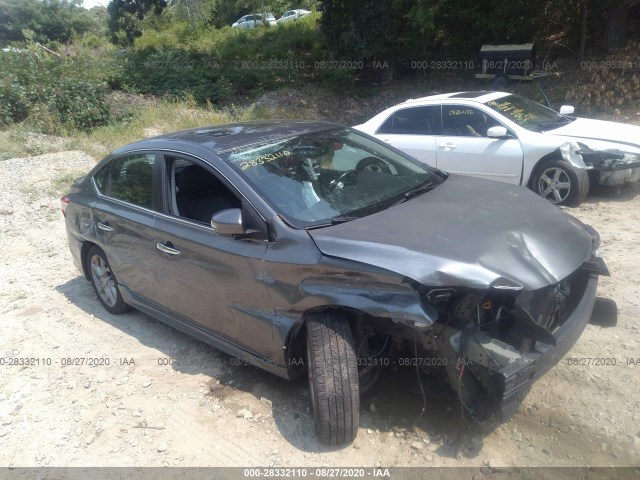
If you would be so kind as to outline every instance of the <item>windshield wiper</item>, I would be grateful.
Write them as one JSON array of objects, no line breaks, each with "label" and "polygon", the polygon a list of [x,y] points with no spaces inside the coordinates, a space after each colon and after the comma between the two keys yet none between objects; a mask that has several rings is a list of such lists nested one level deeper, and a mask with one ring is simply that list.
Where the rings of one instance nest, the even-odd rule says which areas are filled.
[{"label": "windshield wiper", "polygon": [[405,202],[410,199],[414,197],[429,191],[435,188],[432,181],[427,181],[427,182],[419,185],[405,192],[399,200],[391,206],[395,206]]},{"label": "windshield wiper", "polygon": [[549,127],[554,126],[558,126],[570,123],[575,119],[567,117],[563,116],[563,117],[555,120],[543,122],[538,122],[538,127],[543,129]]},{"label": "windshield wiper", "polygon": [[334,225],[351,221],[362,217],[355,216],[343,215],[339,215],[331,218],[330,221],[331,224]]},{"label": "windshield wiper", "polygon": [[361,218],[362,217],[356,216],[343,215],[339,215],[330,218],[328,222],[317,224],[308,225],[304,230],[309,230],[313,229],[326,227],[348,222],[354,220]]}]

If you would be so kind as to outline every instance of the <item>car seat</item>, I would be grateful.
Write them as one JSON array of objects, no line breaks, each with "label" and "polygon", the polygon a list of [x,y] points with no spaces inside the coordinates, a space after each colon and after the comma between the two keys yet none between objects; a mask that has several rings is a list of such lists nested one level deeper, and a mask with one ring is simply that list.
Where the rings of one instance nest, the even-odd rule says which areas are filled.
[{"label": "car seat", "polygon": [[241,207],[241,203],[220,180],[213,175],[197,165],[191,165],[183,169],[176,178],[177,193],[176,199],[179,215],[185,217],[208,224],[214,214],[222,210]]}]

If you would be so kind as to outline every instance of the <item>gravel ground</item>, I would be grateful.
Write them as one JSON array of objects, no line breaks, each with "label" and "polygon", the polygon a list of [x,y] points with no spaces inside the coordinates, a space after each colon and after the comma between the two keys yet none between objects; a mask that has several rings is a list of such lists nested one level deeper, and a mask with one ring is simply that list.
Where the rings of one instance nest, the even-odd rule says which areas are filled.
[{"label": "gravel ground", "polygon": [[[630,466],[640,464],[640,326],[640,198],[637,191],[598,192],[572,213],[601,232],[602,252],[613,276],[601,280],[600,295],[612,298],[619,304],[619,326],[606,329],[590,325],[568,357],[615,359],[616,365],[569,365],[566,359],[537,382],[512,421],[501,425],[472,426],[465,423],[452,396],[436,382],[427,384],[427,412],[414,429],[408,428],[416,419],[422,404],[415,376],[407,372],[387,372],[375,394],[363,401],[360,434],[351,446],[334,449],[319,444],[314,436],[305,381],[287,382],[254,368],[237,365],[231,358],[138,312],[111,316],[100,305],[88,282],[74,268],[67,246],[57,187],[62,179],[85,173],[95,162],[83,152],[71,151],[0,162],[0,276],[3,288],[0,292],[0,356],[6,364],[0,367],[0,466],[482,466]],[[7,366],[6,358],[38,358],[33,366]],[[66,365],[73,358],[98,358],[98,365]]]}]

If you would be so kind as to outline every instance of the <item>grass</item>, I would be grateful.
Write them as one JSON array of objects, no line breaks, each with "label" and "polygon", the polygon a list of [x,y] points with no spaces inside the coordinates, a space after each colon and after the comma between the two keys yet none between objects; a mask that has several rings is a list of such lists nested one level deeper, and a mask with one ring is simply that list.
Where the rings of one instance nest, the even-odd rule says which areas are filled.
[{"label": "grass", "polygon": [[83,150],[95,158],[101,158],[113,150],[121,146],[147,137],[196,127],[234,122],[264,119],[270,117],[270,112],[254,105],[245,108],[233,107],[218,110],[210,105],[201,109],[189,100],[160,100],[137,108],[132,118],[123,123],[114,124],[96,129],[89,133],[80,133],[74,136],[68,145],[73,149]]},{"label": "grass", "polygon": [[82,174],[68,172],[55,178],[51,181],[51,185],[47,193],[51,196],[57,196],[62,195],[68,193],[69,187],[76,178],[82,175]]},{"label": "grass", "polygon": [[124,121],[97,128],[89,132],[67,131],[59,137],[41,135],[41,139],[34,141],[34,135],[27,124],[12,126],[6,130],[0,132],[0,160],[11,158],[23,157],[68,150],[81,150],[99,160],[118,147],[151,136],[206,125],[273,118],[273,112],[265,108],[252,104],[246,107],[233,106],[222,109],[217,109],[210,105],[203,108],[196,106],[195,102],[187,97],[182,99],[152,100],[136,107],[131,117]]}]

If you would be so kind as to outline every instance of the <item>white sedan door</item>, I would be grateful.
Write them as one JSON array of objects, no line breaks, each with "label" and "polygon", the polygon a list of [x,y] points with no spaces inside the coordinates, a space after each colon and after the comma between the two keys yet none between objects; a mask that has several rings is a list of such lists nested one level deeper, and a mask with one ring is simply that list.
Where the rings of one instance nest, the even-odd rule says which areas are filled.
[{"label": "white sedan door", "polygon": [[519,185],[521,183],[523,164],[523,153],[519,140],[515,138],[501,139],[486,137],[488,128],[501,125],[497,120],[477,108],[461,105],[443,105],[442,110],[442,135],[436,139],[437,159],[436,167],[448,172],[490,179]]},{"label": "white sedan door", "polygon": [[439,106],[420,106],[406,108],[395,111],[380,127],[374,134],[374,136],[405,152],[426,164],[436,167],[436,136],[439,125]]}]

